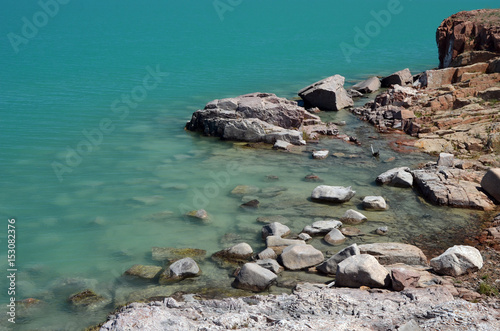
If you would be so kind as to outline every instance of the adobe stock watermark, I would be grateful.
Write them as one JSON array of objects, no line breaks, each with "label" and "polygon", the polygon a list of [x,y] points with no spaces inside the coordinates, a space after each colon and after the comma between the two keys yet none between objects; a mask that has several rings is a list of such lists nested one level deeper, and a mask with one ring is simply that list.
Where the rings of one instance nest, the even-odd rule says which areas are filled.
[{"label": "adobe stock watermark", "polygon": [[347,62],[351,64],[351,56],[354,54],[358,54],[371,43],[372,39],[380,34],[383,28],[386,28],[391,23],[393,16],[401,13],[404,9],[400,1],[401,0],[389,0],[387,4],[387,9],[383,9],[377,12],[373,10],[369,14],[374,18],[365,24],[364,29],[362,29],[358,26],[354,27],[355,34],[352,44],[344,42],[340,43],[340,48]]},{"label": "adobe stock watermark", "polygon": [[18,34],[11,32],[6,35],[15,53],[19,53],[19,46],[28,44],[30,40],[36,37],[41,29],[49,23],[50,19],[55,17],[59,13],[60,5],[66,5],[72,0],[41,0],[37,2],[40,9],[32,15],[31,20],[24,16],[21,18],[22,24],[20,34]]},{"label": "adobe stock watermark", "polygon": [[244,1],[242,0],[214,0],[213,3],[214,8],[219,17],[221,21],[224,21],[224,16],[227,11],[231,12]]},{"label": "adobe stock watermark", "polygon": [[227,165],[218,172],[209,171],[209,176],[212,180],[203,186],[203,190],[196,188],[194,190],[194,194],[190,205],[184,204],[180,204],[178,208],[181,215],[184,215],[190,211],[204,209],[210,204],[210,200],[217,198],[221,192],[221,190],[227,188],[233,178],[241,172],[241,167],[239,162],[235,161],[231,161],[225,164]]},{"label": "adobe stock watermark", "polygon": [[103,141],[105,136],[111,134],[115,129],[115,124],[125,120],[129,115],[131,109],[136,109],[140,103],[146,99],[149,91],[155,90],[165,77],[169,74],[161,71],[158,64],[155,69],[149,66],[145,68],[147,72],[142,81],[142,83],[132,88],[129,93],[123,94],[112,102],[110,106],[111,117],[102,118],[96,127],[90,130],[84,129],[82,132],[82,139],[73,147],[67,146],[63,157],[51,163],[52,168],[59,182],[63,182],[65,174],[69,174],[84,161],[84,157],[92,153]]}]

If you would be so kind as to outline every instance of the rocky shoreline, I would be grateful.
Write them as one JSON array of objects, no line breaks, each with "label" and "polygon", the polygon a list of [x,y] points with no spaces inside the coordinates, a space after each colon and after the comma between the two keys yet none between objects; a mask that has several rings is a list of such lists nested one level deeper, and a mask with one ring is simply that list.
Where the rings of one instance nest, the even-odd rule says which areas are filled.
[{"label": "rocky shoreline", "polygon": [[[184,330],[263,329],[271,327],[284,330],[329,329],[472,330],[500,330],[499,270],[500,216],[495,216],[500,198],[500,159],[497,154],[500,148],[500,23],[491,17],[500,16],[500,10],[482,10],[457,14],[443,21],[436,34],[440,57],[440,68],[413,75],[407,68],[384,78],[372,77],[345,90],[343,76],[335,75],[310,85],[298,92],[302,102],[290,101],[269,93],[255,93],[213,101],[194,113],[185,129],[228,140],[272,144],[274,149],[287,152],[318,141],[323,136],[331,136],[357,145],[357,138],[340,133],[340,123],[324,123],[315,113],[322,110],[335,111],[347,108],[360,118],[373,124],[379,132],[401,132],[400,143],[415,146],[428,153],[439,154],[439,159],[414,170],[407,167],[390,169],[373,179],[379,184],[414,189],[432,204],[488,211],[492,215],[482,234],[463,245],[452,247],[429,260],[418,247],[402,243],[353,244],[327,258],[306,242],[316,235],[333,247],[357,236],[356,225],[367,221],[362,210],[387,210],[387,204],[382,196],[364,196],[361,210],[349,209],[340,219],[321,219],[307,226],[297,235],[292,234],[289,228],[278,220],[267,220],[261,234],[267,248],[257,254],[249,244],[242,242],[213,254],[211,258],[225,268],[235,269],[233,287],[254,292],[265,291],[276,282],[284,270],[322,274],[332,278],[325,284],[298,283],[291,294],[229,298],[218,300],[200,300],[196,294],[182,294],[147,303],[134,303],[123,307],[109,317],[99,330]],[[170,260],[168,267],[134,266],[125,273],[129,276],[152,280],[165,284],[199,276],[201,272],[196,260],[206,254],[195,249],[179,251],[176,257],[159,249],[155,252],[160,260]],[[357,193],[350,187],[319,185],[311,193],[311,200],[320,203],[341,204],[350,200]],[[386,88],[364,107],[353,108],[353,98],[377,91]],[[237,186],[231,194],[252,197],[256,192],[249,186]],[[258,208],[259,199],[250,199],[240,206],[246,209]],[[188,213],[190,217],[205,219],[209,216],[203,209]],[[312,152],[312,159],[329,158],[329,150]],[[377,234],[383,236],[388,228],[379,227]]]}]

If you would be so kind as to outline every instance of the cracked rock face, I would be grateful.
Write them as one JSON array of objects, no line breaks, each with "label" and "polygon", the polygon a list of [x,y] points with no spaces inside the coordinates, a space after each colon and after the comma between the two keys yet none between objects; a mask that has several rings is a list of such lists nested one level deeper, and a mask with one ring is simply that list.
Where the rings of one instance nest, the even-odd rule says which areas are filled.
[{"label": "cracked rock face", "polygon": [[[449,330],[500,330],[500,317],[498,311],[482,304],[475,304],[459,299],[455,299],[445,287],[416,288],[406,289],[400,292],[391,292],[382,290],[372,291],[342,288],[329,288],[320,284],[303,284],[297,286],[293,294],[262,296],[255,296],[247,298],[229,298],[221,300],[213,300],[181,302],[168,298],[161,302],[135,303],[124,307],[115,314],[110,316],[107,322],[101,327],[101,331],[122,330],[215,330],[241,329],[264,330],[276,329],[283,330],[346,330],[394,330],[409,324],[428,330],[442,330],[444,325]],[[388,313],[398,311],[389,318]]]},{"label": "cracked rock face", "polygon": [[191,119],[186,125],[186,130],[201,132],[206,135],[218,137],[229,140],[253,142],[261,142],[273,144],[280,140],[296,145],[304,145],[303,132],[320,134],[337,135],[338,131],[335,125],[323,123],[319,117],[310,113],[293,101],[278,97],[274,94],[268,93],[253,93],[232,98],[219,99],[209,102],[204,109],[194,112]]}]

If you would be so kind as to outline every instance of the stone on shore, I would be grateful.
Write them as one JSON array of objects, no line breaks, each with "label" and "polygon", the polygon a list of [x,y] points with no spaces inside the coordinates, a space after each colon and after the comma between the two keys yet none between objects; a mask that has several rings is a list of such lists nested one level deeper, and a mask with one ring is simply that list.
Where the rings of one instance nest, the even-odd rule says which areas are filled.
[{"label": "stone on shore", "polygon": [[382,87],[391,87],[391,85],[397,85],[395,84],[402,86],[413,83],[413,77],[409,69],[407,68],[402,70],[401,70],[394,73],[382,79],[381,84]]},{"label": "stone on shore", "polygon": [[281,255],[281,259],[283,264],[287,269],[292,270],[300,270],[306,268],[311,267],[323,262],[324,258],[323,253],[310,245],[305,244],[303,245],[294,245],[286,247],[283,251]]},{"label": "stone on shore", "polygon": [[143,279],[152,280],[153,280],[158,277],[162,269],[161,267],[157,266],[145,265],[141,265],[137,264],[135,265],[134,265],[126,271],[123,274]]},{"label": "stone on shore", "polygon": [[346,238],[342,233],[341,231],[337,229],[333,229],[324,237],[324,241],[331,245],[339,245],[345,242]]},{"label": "stone on shore", "polygon": [[335,202],[340,203],[348,201],[357,193],[350,188],[352,187],[334,186],[320,185],[315,188],[312,193],[311,196],[312,199],[330,202]]},{"label": "stone on shore", "polygon": [[438,166],[451,167],[455,166],[454,165],[454,155],[450,153],[440,153],[439,156],[437,163]]},{"label": "stone on shore", "polygon": [[355,244],[347,247],[343,249],[334,255],[329,258],[317,267],[318,270],[326,274],[335,274],[337,270],[337,265],[344,260],[349,257],[355,255],[359,255],[360,253],[359,247]]},{"label": "stone on shore", "polygon": [[353,106],[353,101],[344,88],[344,84],[345,78],[339,75],[335,75],[324,79],[304,88],[297,93],[306,103],[312,107],[317,107],[323,110],[330,111],[336,111],[348,107]]},{"label": "stone on shore", "polygon": [[245,263],[242,267],[237,276],[235,280],[231,285],[236,288],[258,292],[266,290],[277,278],[277,275],[271,271],[267,269],[262,267],[255,263]]},{"label": "stone on shore", "polygon": [[491,196],[498,202],[500,202],[500,168],[493,168],[488,170],[484,176],[481,181],[481,187]]},{"label": "stone on shore", "polygon": [[288,226],[282,224],[277,222],[274,222],[263,226],[261,233],[262,231],[262,239],[266,239],[269,236],[277,236],[282,237],[286,236],[290,234],[290,230]]},{"label": "stone on shore", "polygon": [[352,89],[360,92],[364,94],[371,93],[372,93],[380,89],[381,85],[381,83],[378,77],[372,77],[367,79],[352,86]]},{"label": "stone on shore", "polygon": [[374,256],[381,264],[386,265],[401,263],[408,265],[427,265],[427,259],[422,250],[415,246],[401,243],[375,243],[371,244],[358,245],[361,254],[368,254]]},{"label": "stone on shore", "polygon": [[362,202],[364,210],[385,210],[387,209],[387,205],[384,198],[380,196],[365,196]]},{"label": "stone on shore", "polygon": [[403,268],[391,268],[391,274],[392,288],[397,291],[401,291],[409,287],[416,287],[420,278],[420,274],[415,271]]},{"label": "stone on shore", "polygon": [[479,250],[471,246],[460,245],[456,245],[449,248],[441,255],[430,260],[430,264],[435,272],[441,275],[458,276],[467,273],[476,271],[482,268],[483,264],[483,260]]},{"label": "stone on shore", "polygon": [[181,280],[187,278],[199,276],[202,273],[197,264],[193,259],[189,258],[185,258],[172,263],[165,271],[160,274],[159,281],[160,284],[166,284],[170,282],[175,281]]},{"label": "stone on shore", "polygon": [[345,224],[349,224],[356,225],[362,223],[367,220],[367,217],[361,213],[352,209],[348,209],[344,214],[339,220],[341,222]]},{"label": "stone on shore", "polygon": [[318,151],[313,151],[312,154],[313,159],[326,159],[328,157],[329,153],[329,151],[327,150],[320,150]]},{"label": "stone on shore", "polygon": [[373,288],[389,288],[391,283],[389,271],[382,266],[373,256],[365,254],[358,255],[354,255],[347,258],[338,264],[336,273],[335,286],[340,287],[349,287],[358,288],[362,286],[365,286]]},{"label": "stone on shore", "polygon": [[301,231],[312,236],[319,235],[324,235],[331,231],[331,230],[340,228],[342,226],[342,222],[332,219],[328,219],[324,220],[316,221],[311,225],[308,225]]}]

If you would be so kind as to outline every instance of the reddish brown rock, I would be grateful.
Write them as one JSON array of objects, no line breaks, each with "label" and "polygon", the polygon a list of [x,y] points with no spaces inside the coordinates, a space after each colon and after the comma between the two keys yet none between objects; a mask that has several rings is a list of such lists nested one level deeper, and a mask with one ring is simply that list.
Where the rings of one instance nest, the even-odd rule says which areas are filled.
[{"label": "reddish brown rock", "polygon": [[414,271],[402,268],[395,268],[391,270],[392,288],[397,291],[401,291],[409,287],[416,287],[420,278],[420,274]]},{"label": "reddish brown rock", "polygon": [[480,9],[482,10],[466,11],[460,12],[451,16],[443,21],[437,30],[436,36],[439,52],[440,68],[447,68],[460,53],[480,50],[500,53],[500,9]]}]

